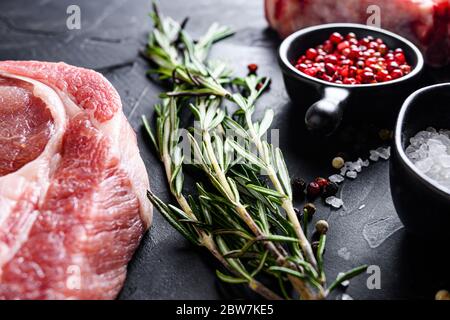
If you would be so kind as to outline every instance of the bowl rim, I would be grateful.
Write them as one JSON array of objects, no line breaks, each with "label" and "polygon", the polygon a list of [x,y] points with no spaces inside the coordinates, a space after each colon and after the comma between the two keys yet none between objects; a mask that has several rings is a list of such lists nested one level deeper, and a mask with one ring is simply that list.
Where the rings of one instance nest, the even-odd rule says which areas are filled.
[{"label": "bowl rim", "polygon": [[441,83],[429,86],[420,89],[411,94],[405,101],[400,109],[395,127],[394,142],[395,151],[396,151],[400,158],[406,165],[409,170],[418,177],[420,181],[438,193],[450,199],[450,189],[447,188],[439,184],[431,178],[419,171],[412,161],[408,158],[402,145],[402,127],[405,120],[405,116],[411,105],[413,100],[420,95],[421,95],[428,91],[438,88],[443,88],[448,87],[450,90],[450,83]]},{"label": "bowl rim", "polygon": [[[411,42],[405,38],[397,34],[381,28],[354,23],[330,23],[328,24],[324,24],[308,27],[295,32],[282,41],[278,51],[280,64],[283,66],[286,71],[290,71],[295,77],[310,80],[324,85],[345,88],[358,88],[381,87],[405,81],[414,77],[422,71],[424,66],[424,59],[422,54],[418,48]],[[400,78],[386,82],[371,84],[360,84],[356,85],[346,84],[338,84],[330,82],[307,75],[296,69],[294,65],[290,63],[287,57],[287,53],[292,44],[298,37],[310,32],[324,29],[337,28],[339,27],[344,27],[353,28],[378,32],[394,38],[408,46],[417,57],[417,64],[409,74]]]}]

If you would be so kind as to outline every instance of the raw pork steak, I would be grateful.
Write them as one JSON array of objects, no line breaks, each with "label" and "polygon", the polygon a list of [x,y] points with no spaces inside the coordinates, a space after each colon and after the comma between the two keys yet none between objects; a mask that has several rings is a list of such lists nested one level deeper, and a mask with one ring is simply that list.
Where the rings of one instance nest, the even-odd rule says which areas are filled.
[{"label": "raw pork steak", "polygon": [[144,232],[151,224],[152,208],[144,195],[149,186],[148,177],[138,149],[135,134],[122,112],[120,97],[110,83],[96,72],[59,63],[27,61],[6,61],[0,64],[0,299],[111,299],[116,297],[124,282],[127,266]]},{"label": "raw pork steak", "polygon": [[[266,17],[270,25],[284,38],[291,33],[305,27],[319,24],[337,22],[349,22],[366,24],[369,18],[379,10],[380,23],[382,28],[390,30],[404,36],[418,45],[429,63],[435,65],[444,65],[449,62],[450,44],[449,32],[450,28],[450,0],[343,0],[339,1],[333,0],[265,0]],[[375,10],[372,9],[377,6]]]}]

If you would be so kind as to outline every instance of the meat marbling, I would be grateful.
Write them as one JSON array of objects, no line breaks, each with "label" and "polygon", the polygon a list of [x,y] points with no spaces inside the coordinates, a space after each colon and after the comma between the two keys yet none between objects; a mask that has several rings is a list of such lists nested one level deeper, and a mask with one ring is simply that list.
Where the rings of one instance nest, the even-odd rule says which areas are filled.
[{"label": "meat marbling", "polygon": [[93,71],[64,64],[30,61],[5,61],[0,63],[0,299],[111,299],[116,297],[124,282],[127,266],[145,230],[151,225],[152,207],[144,194],[149,186],[148,176],[137,147],[136,136],[123,114],[119,94],[104,77]]},{"label": "meat marbling", "polygon": [[378,6],[381,27],[397,33],[414,42],[422,51],[428,63],[438,66],[446,65],[449,61],[450,45],[450,0],[344,0],[340,1],[332,0],[265,0],[265,9],[266,17],[271,27],[284,37],[304,27],[326,23],[341,22],[349,22],[366,24],[372,14],[372,6]]}]

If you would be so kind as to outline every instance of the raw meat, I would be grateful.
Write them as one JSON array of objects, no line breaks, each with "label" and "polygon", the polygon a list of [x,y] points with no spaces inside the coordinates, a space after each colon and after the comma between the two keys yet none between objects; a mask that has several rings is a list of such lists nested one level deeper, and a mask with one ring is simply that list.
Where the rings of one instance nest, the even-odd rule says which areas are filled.
[{"label": "raw meat", "polygon": [[428,63],[438,66],[446,65],[449,61],[450,45],[449,33],[450,27],[450,0],[346,0],[342,1],[330,0],[265,0],[265,7],[266,17],[269,23],[283,38],[304,27],[326,23],[341,22],[349,22],[366,24],[376,11],[371,11],[375,4],[379,9],[381,27],[399,34],[414,42],[422,51]]},{"label": "raw meat", "polygon": [[111,299],[116,297],[125,279],[127,265],[151,221],[152,207],[144,194],[149,186],[148,176],[139,152],[135,134],[122,112],[120,97],[110,83],[96,72],[59,63],[27,61],[0,61],[0,181],[0,299]]}]

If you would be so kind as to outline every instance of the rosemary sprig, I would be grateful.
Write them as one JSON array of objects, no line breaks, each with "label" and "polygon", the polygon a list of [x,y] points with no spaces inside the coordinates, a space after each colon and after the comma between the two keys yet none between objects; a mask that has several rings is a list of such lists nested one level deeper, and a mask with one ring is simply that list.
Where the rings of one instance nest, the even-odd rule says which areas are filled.
[{"label": "rosemary sprig", "polygon": [[[252,289],[268,299],[280,299],[279,295],[257,280],[260,273],[271,275],[279,282],[281,292],[285,298],[291,298],[287,290],[286,283],[287,279],[302,299],[324,298],[334,287],[327,289],[322,256],[326,240],[323,236],[316,259],[294,211],[288,171],[280,149],[269,144],[264,137],[272,122],[273,112],[269,110],[260,122],[253,122],[252,118],[257,100],[269,85],[269,80],[255,75],[232,79],[231,71],[223,63],[207,61],[207,57],[212,44],[232,34],[231,29],[214,24],[199,41],[193,41],[181,25],[170,18],[162,16],[155,5],[152,17],[155,27],[150,34],[145,54],[155,67],[149,72],[172,84],[172,90],[161,95],[162,103],[155,106],[156,116],[156,129],[154,134],[147,119],[143,117],[144,124],[163,163],[170,190],[179,207],[164,203],[149,190],[149,199],[175,228],[194,244],[206,247],[221,263],[230,274],[217,271],[217,276],[227,283],[245,283]],[[208,183],[197,183],[198,196],[183,196],[184,177],[183,168],[186,164],[185,157],[192,153],[186,151],[193,151],[194,164],[207,179]],[[196,125],[186,133],[180,127],[179,110],[189,108],[196,119]],[[239,108],[233,115],[228,115],[221,106],[223,98],[230,101]],[[188,149],[179,147],[182,134],[188,143]],[[263,171],[269,176],[271,183],[266,183],[259,175]],[[248,147],[255,147],[258,153],[249,152]]]}]

